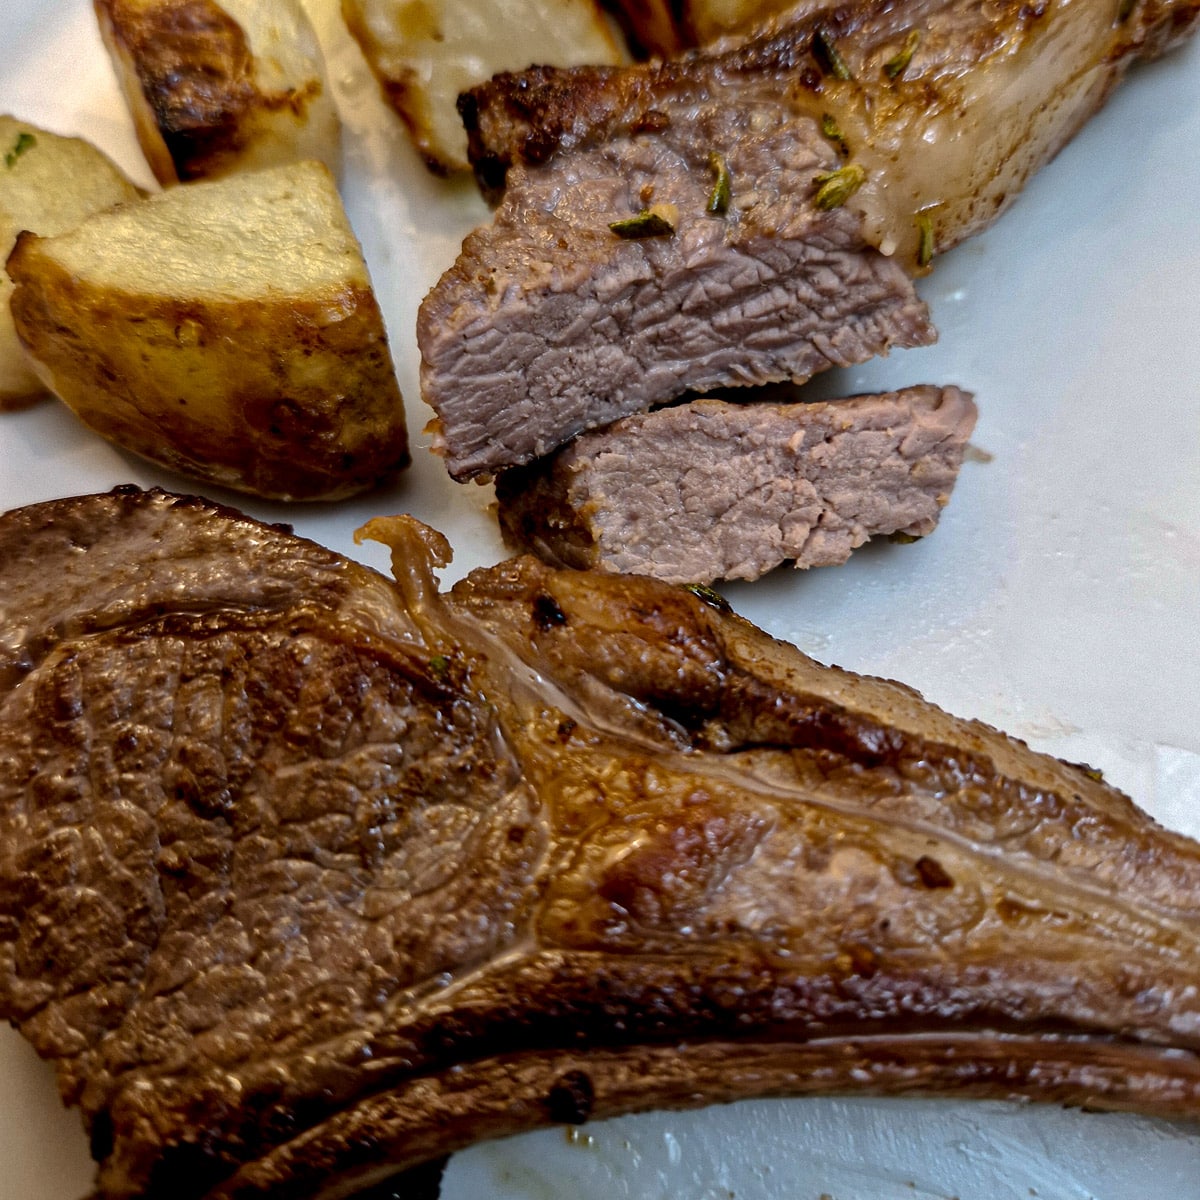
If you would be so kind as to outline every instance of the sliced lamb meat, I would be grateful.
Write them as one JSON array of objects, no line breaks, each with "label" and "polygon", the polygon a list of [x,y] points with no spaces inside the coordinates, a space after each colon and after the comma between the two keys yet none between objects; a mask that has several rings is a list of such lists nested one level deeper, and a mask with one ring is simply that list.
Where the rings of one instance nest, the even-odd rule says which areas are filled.
[{"label": "sliced lamb meat", "polygon": [[972,399],[958,389],[926,386],[823,403],[737,404],[708,399],[628,417],[604,429],[583,434],[551,457],[506,473],[496,482],[501,526],[510,545],[532,550],[553,564],[648,575],[674,583],[708,583],[723,579],[754,579],[788,560],[803,568],[841,563],[871,536],[901,533],[920,537],[932,532],[954,485],[977,414]]},{"label": "sliced lamb meat", "polygon": [[528,556],[480,570],[440,595],[431,570],[449,554],[443,538],[406,518],[376,519],[364,532],[391,544],[397,583],[301,539],[201,501],[126,490],[28,507],[0,519],[0,1011],[55,1065],[65,1098],[81,1105],[99,1164],[96,1200],[336,1200],[479,1139],[555,1122],[756,1095],[859,1091],[1016,1097],[1200,1118],[1200,845],[1162,829],[1087,770],[1051,759],[980,724],[949,717],[903,686],[823,667],[687,590],[640,578],[553,569]]},{"label": "sliced lamb meat", "polygon": [[[1195,28],[1200,0],[1091,0],[1050,4],[1013,0],[903,0],[896,4],[808,5],[759,36],[666,61],[627,68],[538,69],[497,77],[460,100],[478,178],[501,202],[492,225],[468,236],[459,259],[426,299],[418,318],[423,393],[440,422],[437,445],[455,479],[489,474],[549,452],[577,433],[694,391],[805,378],[827,366],[856,362],[894,346],[925,345],[935,336],[905,274],[990,223],[1101,103],[1134,59],[1161,52]],[[623,242],[609,225],[662,205],[674,234]],[[720,164],[728,171],[731,201],[723,215],[706,212]]]},{"label": "sliced lamb meat", "polygon": [[[627,136],[552,160],[542,168],[513,167],[508,194],[493,224],[468,236],[459,259],[424,301],[418,319],[423,395],[438,413],[440,448],[455,479],[488,474],[550,452],[576,434],[696,390],[804,379],[828,367],[855,364],[896,346],[926,345],[936,336],[903,268],[864,244],[859,216],[842,207],[824,211],[815,201],[821,176],[840,168],[838,153],[813,122],[799,124],[772,98],[735,109],[716,99],[697,107],[688,98],[689,120],[676,102],[674,122],[655,136]],[[666,236],[622,238],[609,227],[655,205],[665,213],[674,232]],[[706,212],[715,184],[713,154],[718,152],[737,189],[725,214]]]}]

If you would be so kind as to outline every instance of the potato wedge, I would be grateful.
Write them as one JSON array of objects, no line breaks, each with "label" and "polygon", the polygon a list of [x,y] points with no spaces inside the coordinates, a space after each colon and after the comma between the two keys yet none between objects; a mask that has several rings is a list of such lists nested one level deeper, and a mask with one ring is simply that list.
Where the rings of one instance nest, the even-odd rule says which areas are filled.
[{"label": "potato wedge", "polygon": [[45,383],[97,432],[146,458],[204,481],[277,499],[335,499],[363,490],[391,475],[408,461],[404,413],[380,313],[360,250],[328,169],[308,162],[184,186],[95,215],[58,238],[21,234],[7,266],[15,284],[11,305],[18,332]]},{"label": "potato wedge", "polygon": [[[0,256],[7,257],[22,229],[52,235],[71,229],[91,213],[140,196],[139,191],[101,151],[82,139],[59,136],[8,115],[0,115]],[[0,271],[0,411],[25,407],[48,394],[30,364],[15,331],[9,304],[12,290],[11,280]]]},{"label": "potato wedge", "polygon": [[157,179],[165,186],[180,181],[218,177],[237,171],[311,159],[323,161],[336,175],[340,165],[340,128],[315,32],[298,0],[94,0],[99,27],[133,117],[139,141]]},{"label": "potato wedge", "polygon": [[564,66],[586,63],[614,63],[622,60],[622,49],[594,0],[384,0],[342,0],[342,14],[390,102],[405,122],[420,153],[435,171],[467,170],[466,137],[456,106],[459,93],[501,71],[521,69],[533,63]]}]

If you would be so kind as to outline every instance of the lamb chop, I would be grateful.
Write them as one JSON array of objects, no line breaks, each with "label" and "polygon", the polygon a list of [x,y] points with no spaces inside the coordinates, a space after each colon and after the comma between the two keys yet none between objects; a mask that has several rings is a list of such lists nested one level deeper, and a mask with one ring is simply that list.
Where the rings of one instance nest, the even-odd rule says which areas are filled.
[{"label": "lamb chop", "polygon": [[343,1197],[474,1141],[544,1124],[755,1095],[857,1091],[1015,1097],[1197,1118],[1200,1105],[1200,845],[1161,829],[1091,771],[1038,754],[979,723],[951,718],[902,685],[821,666],[693,591],[635,577],[557,570],[527,556],[475,571],[443,595],[432,574],[450,551],[441,535],[407,518],[377,518],[363,532],[392,546],[395,582],[298,537],[198,499],[124,490],[21,508],[0,518],[0,1008],[55,1067],[64,1099],[82,1108],[98,1163],[97,1200]]},{"label": "lamb chop", "polygon": [[626,68],[534,69],[477,87],[460,101],[477,175],[485,190],[502,199],[493,223],[466,238],[461,256],[426,299],[418,320],[423,393],[438,415],[439,445],[451,475],[462,480],[525,462],[587,429],[695,391],[805,378],[830,366],[852,364],[896,346],[927,345],[935,335],[908,275],[995,219],[1102,102],[1135,59],[1160,54],[1195,29],[1200,0],[1000,0],[913,0],[887,5],[806,5],[750,40],[724,42],[677,59]]}]

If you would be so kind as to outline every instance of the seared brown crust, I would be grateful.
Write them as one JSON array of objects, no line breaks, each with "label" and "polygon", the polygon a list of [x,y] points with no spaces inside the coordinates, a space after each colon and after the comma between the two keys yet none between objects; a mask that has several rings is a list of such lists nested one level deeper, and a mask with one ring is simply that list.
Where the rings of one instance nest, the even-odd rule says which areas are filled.
[{"label": "seared brown crust", "polygon": [[[451,1081],[435,1081],[414,1094],[386,1093],[366,1101],[241,1171],[212,1194],[212,1200],[244,1200],[281,1195],[280,1186],[305,1186],[315,1169],[350,1186],[368,1186],[392,1176],[388,1154],[407,1154],[424,1142],[430,1153],[461,1149],[475,1141],[509,1134],[516,1119],[527,1129],[553,1123],[573,1124],[644,1110],[647,1090],[656,1094],[662,1107],[684,1109],[756,1096],[805,1096],[865,1090],[878,1095],[899,1096],[943,1092],[962,1099],[1003,1097],[1052,1103],[1084,1103],[1097,1110],[1126,1107],[1131,1097],[1130,1083],[1144,1068],[1144,1056],[1119,1046],[999,1038],[982,1047],[949,1039],[865,1037],[849,1041],[741,1046],[720,1042],[644,1048],[633,1054],[602,1049],[546,1055],[535,1061],[498,1057],[467,1067]],[[1200,1067],[1192,1060],[1172,1085],[1174,1115],[1192,1115],[1200,1098]],[[1040,1062],[1034,1078],[1026,1077],[1019,1063],[1031,1054]],[[462,1139],[460,1131],[469,1126],[472,1137]]]},{"label": "seared brown crust", "polygon": [[852,1089],[1029,1098],[1200,1117],[1200,845],[1160,829],[1092,772],[1042,756],[980,724],[948,717],[903,686],[823,667],[688,591],[637,579],[555,571],[526,558],[474,573],[443,597],[429,574],[447,548],[436,535],[400,518],[371,523],[392,546],[398,584],[288,534],[194,500],[129,491],[20,509],[0,520],[0,752],[11,767],[0,784],[0,1008],[57,1068],[66,1095],[82,1104],[100,1163],[98,1197],[334,1197],[481,1137],[655,1106]]},{"label": "seared brown crust", "polygon": [[[231,299],[220,301],[106,294],[46,259],[34,235],[22,234],[8,261],[16,284],[11,305],[23,343],[51,378],[72,381],[63,398],[92,429],[119,446],[192,478],[271,498],[298,500],[345,498],[392,479],[411,462],[402,405],[378,304],[371,287],[344,287],[336,296],[297,297],[286,305]],[[212,356],[215,378],[241,374],[220,422],[209,411],[175,407],[170,385],[151,376],[131,385],[122,353],[132,334],[168,347],[181,329],[200,329]],[[82,336],[59,319],[65,298],[96,313],[108,310],[115,333],[107,343]],[[255,343],[248,330],[263,328],[260,346],[272,343],[289,351],[251,362],[240,349]],[[111,404],[80,407],[79,396],[103,396],[122,380]],[[159,416],[166,404],[173,420],[167,429]],[[327,312],[336,305],[341,319],[331,323]]]},{"label": "seared brown crust", "polygon": [[[1117,7],[1104,0],[1067,4],[1052,0],[1005,0],[984,6],[969,0],[909,0],[887,5],[864,0],[852,4],[803,5],[744,40],[731,38],[675,59],[624,68],[534,68],[518,74],[500,75],[464,95],[459,104],[469,136],[469,152],[481,189],[494,201],[503,191],[507,170],[514,162],[543,163],[556,153],[660,127],[672,110],[718,97],[732,106],[765,94],[809,117],[833,116],[846,135],[852,156],[863,155],[872,173],[891,175],[893,223],[904,228],[892,235],[902,242],[914,213],[931,213],[937,249],[942,252],[992,221],[1020,190],[1026,179],[1058,150],[1104,100],[1134,60],[1155,57],[1193,33],[1200,15],[1200,0],[1141,0]],[[930,147],[961,137],[977,165],[939,157]]]},{"label": "seared brown crust", "polygon": [[95,0],[102,19],[134,68],[180,181],[205,176],[215,158],[235,153],[244,145],[246,116],[261,101],[253,79],[253,60],[242,28],[213,0],[182,0],[176,3],[153,5],[121,0]]}]

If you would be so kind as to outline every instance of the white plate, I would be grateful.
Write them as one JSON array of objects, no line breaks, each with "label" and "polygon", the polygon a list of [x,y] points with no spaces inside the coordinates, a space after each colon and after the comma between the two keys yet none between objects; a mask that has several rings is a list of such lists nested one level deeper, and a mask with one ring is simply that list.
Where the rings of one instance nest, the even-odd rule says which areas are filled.
[{"label": "white plate", "polygon": [[[845,567],[802,574],[785,571],[727,591],[738,611],[823,660],[908,681],[944,707],[994,723],[1057,755],[1094,764],[1164,823],[1200,834],[1200,209],[1200,42],[1136,73],[994,230],[943,259],[925,286],[942,342],[846,373],[832,385],[847,390],[921,382],[956,382],[977,392],[981,415],[973,443],[992,459],[968,462],[937,534],[913,546],[866,547]],[[595,1125],[573,1142],[558,1129],[475,1149],[451,1160],[445,1200],[525,1200],[571,1194],[574,1200],[818,1200],[958,1197],[963,1200],[1200,1198],[1200,1129],[1145,1120],[993,1103],[829,1100],[749,1103],[687,1115],[660,1114]],[[454,486],[424,446],[413,331],[417,304],[486,209],[471,190],[429,178],[336,21],[336,0],[320,0],[318,16],[347,130],[344,193],[385,313],[417,448],[415,466],[394,490],[330,508],[283,508],[232,496],[219,497],[352,554],[351,530],[376,512],[409,510],[449,534],[458,554],[448,579],[503,555],[484,488]],[[0,107],[58,131],[91,137],[141,183],[150,183],[85,0],[5,0]],[[50,1074],[13,1032],[0,1035],[0,1195],[18,1200],[73,1200],[87,1191],[91,1169],[76,1115],[59,1109]],[[0,419],[0,509],[127,482],[195,488],[101,443],[60,408],[50,404]]]}]

